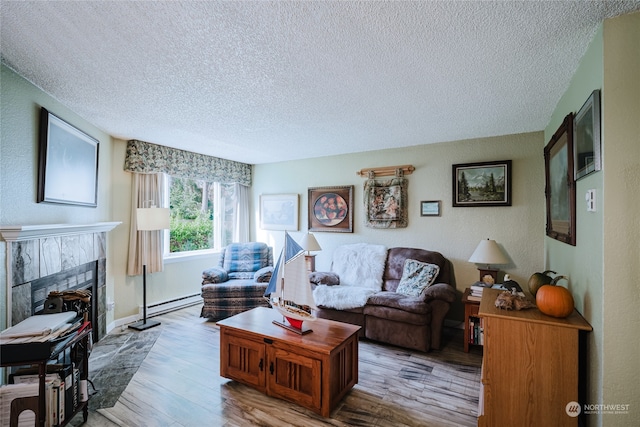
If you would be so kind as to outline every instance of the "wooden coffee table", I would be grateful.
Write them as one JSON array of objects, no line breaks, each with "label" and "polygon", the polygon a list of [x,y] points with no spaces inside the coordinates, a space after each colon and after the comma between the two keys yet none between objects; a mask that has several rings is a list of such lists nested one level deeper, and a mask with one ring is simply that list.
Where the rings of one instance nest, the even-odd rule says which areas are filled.
[{"label": "wooden coffee table", "polygon": [[273,324],[272,320],[283,321],[282,316],[273,309],[259,307],[217,322],[220,327],[220,376],[246,384],[270,396],[277,397],[301,405],[327,418],[337,404],[358,381],[358,337],[359,326],[323,319],[304,323],[314,331],[302,336]]}]

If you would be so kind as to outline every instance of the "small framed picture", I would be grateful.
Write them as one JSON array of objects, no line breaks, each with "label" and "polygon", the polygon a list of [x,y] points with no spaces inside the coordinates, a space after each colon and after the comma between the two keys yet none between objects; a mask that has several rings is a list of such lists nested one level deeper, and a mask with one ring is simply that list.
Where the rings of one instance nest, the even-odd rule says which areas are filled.
[{"label": "small framed picture", "polygon": [[440,216],[440,207],[441,201],[421,201],[421,210],[420,212],[421,216]]},{"label": "small framed picture", "polygon": [[298,194],[273,194],[271,195],[260,195],[260,228],[264,230],[277,230],[298,231],[298,213],[299,209],[298,202]]}]

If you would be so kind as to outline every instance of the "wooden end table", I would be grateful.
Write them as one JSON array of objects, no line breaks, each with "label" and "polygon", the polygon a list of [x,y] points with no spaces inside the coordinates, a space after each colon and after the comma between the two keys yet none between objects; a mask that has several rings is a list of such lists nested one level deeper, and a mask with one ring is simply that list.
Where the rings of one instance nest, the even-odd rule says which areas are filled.
[{"label": "wooden end table", "polygon": [[480,318],[478,316],[480,301],[470,300],[469,296],[471,293],[471,289],[467,288],[464,292],[462,299],[462,303],[464,304],[464,351],[469,352],[470,346],[478,346],[482,347],[482,345],[478,343],[471,342],[471,334],[470,317]]},{"label": "wooden end table", "polygon": [[220,327],[220,376],[240,382],[270,396],[277,397],[303,406],[327,418],[337,404],[358,381],[358,336],[359,326],[319,318],[312,322],[304,322],[314,331],[304,335],[298,335],[272,323],[273,320],[282,321],[282,315],[273,309],[258,307],[223,320],[217,323]]}]

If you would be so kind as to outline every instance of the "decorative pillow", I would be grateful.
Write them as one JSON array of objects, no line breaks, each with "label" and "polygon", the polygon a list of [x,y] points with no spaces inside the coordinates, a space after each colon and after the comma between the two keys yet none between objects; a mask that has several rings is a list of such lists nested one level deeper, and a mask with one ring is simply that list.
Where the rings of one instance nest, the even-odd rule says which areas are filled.
[{"label": "decorative pillow", "polygon": [[269,248],[265,243],[257,242],[250,242],[248,243],[233,243],[225,247],[221,267],[229,273],[243,273],[248,272],[252,274],[235,278],[247,278],[252,279],[253,273],[262,268],[270,265],[269,258]]},{"label": "decorative pillow", "polygon": [[328,272],[312,272],[309,276],[310,282],[315,284],[322,285],[332,286],[340,284],[340,279],[338,275],[334,273]]},{"label": "decorative pillow", "polygon": [[272,274],[274,268],[270,266],[268,267],[264,267],[256,272],[254,276],[255,281],[261,283],[267,283],[270,281]]},{"label": "decorative pillow", "polygon": [[407,259],[404,264],[403,273],[396,292],[405,295],[418,297],[423,291],[425,289],[432,285],[439,273],[439,266],[434,264],[426,263],[411,259]]}]

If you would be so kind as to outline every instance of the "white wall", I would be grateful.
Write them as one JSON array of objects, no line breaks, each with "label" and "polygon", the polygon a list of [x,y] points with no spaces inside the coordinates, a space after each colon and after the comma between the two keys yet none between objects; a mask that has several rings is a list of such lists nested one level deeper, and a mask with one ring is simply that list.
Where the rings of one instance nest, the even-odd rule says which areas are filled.
[{"label": "white wall", "polygon": [[[282,244],[283,232],[261,230],[254,226],[259,223],[258,210],[260,194],[296,193],[300,195],[300,229],[290,234],[298,240],[308,228],[308,187],[354,185],[354,233],[314,232],[323,250],[317,253],[316,270],[329,270],[333,249],[342,244],[364,242],[383,244],[389,247],[402,246],[422,248],[441,252],[453,262],[459,293],[479,278],[476,266],[467,261],[481,239],[491,238],[501,244],[511,258],[511,264],[500,267],[525,287],[530,274],[543,269],[543,244],[545,215],[544,182],[543,134],[540,132],[426,145],[400,149],[367,152],[356,154],[260,165],[254,166],[253,199],[256,215],[253,221],[256,239],[274,245],[278,251]],[[365,179],[356,175],[356,171],[364,168],[401,165],[411,164],[417,169],[408,177],[408,227],[404,229],[371,229],[364,226],[363,189]],[[511,207],[452,207],[452,164],[508,159],[513,160],[513,194]],[[442,213],[441,217],[420,217],[420,204],[421,200],[442,200]],[[459,302],[450,314],[450,318],[462,319],[462,308]]]}]

